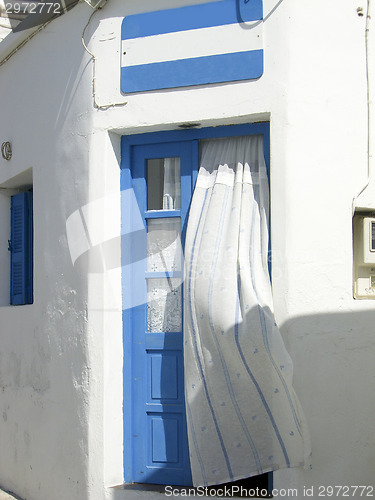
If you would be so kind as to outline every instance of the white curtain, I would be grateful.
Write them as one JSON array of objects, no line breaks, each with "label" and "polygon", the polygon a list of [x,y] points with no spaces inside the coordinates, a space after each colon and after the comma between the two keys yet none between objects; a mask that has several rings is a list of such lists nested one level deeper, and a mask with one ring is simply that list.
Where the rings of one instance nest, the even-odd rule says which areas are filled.
[{"label": "white curtain", "polygon": [[292,363],[284,345],[272,312],[272,295],[267,263],[268,245],[268,180],[264,161],[262,136],[255,136],[202,141],[200,168],[190,210],[185,247],[184,326],[185,388],[190,456],[194,486],[224,483],[287,467],[308,466],[310,458],[309,439],[300,405],[292,387]]}]

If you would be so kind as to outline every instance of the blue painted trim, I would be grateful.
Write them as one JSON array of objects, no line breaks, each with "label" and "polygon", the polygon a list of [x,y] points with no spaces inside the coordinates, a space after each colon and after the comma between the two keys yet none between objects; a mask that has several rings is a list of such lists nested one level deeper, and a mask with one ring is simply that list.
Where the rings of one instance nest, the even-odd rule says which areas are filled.
[{"label": "blue painted trim", "polygon": [[145,278],[148,279],[170,278],[172,279],[176,278],[180,278],[184,277],[182,271],[162,272],[158,272],[146,271],[145,274]]},{"label": "blue painted trim", "polygon": [[262,9],[262,5],[255,6],[253,0],[237,0],[237,8],[238,22],[247,22],[247,21],[252,14],[252,10],[256,7]]},{"label": "blue painted trim", "polygon": [[131,341],[129,330],[132,320],[131,310],[127,309],[122,312],[123,328],[123,346],[124,350],[123,379],[123,388],[124,392],[123,401],[123,427],[124,467],[124,482],[128,483],[132,482],[133,474],[133,468],[131,451],[132,449],[132,412],[128,410],[132,407],[132,396],[133,392],[132,387],[132,376],[131,378],[132,370]]},{"label": "blue painted trim", "polygon": [[[271,180],[270,175],[270,129],[268,123],[268,127],[264,131],[264,141],[263,139],[264,147],[264,157],[268,176],[269,186],[269,191],[270,189]],[[271,213],[271,196],[269,196],[269,209],[268,226],[269,230],[268,253],[268,268],[271,281],[272,279],[272,265],[271,242],[271,219],[270,215]]]},{"label": "blue painted trim", "polygon": [[28,258],[27,267],[26,295],[26,304],[33,304],[33,192],[31,189],[28,193],[27,201],[28,207],[28,249],[27,260]]},{"label": "blue painted trim", "polygon": [[192,157],[192,185],[195,186],[198,175],[199,163],[199,143],[198,139],[192,139],[192,146],[193,150]]},{"label": "blue painted trim", "polygon": [[[257,122],[259,123],[198,128],[183,130],[162,131],[137,134],[122,136],[122,156],[124,160],[124,167],[126,160],[130,160],[132,146],[144,144],[151,144],[186,141],[198,141],[202,139],[219,138],[247,135],[264,135],[264,154],[268,175],[270,175],[270,127],[269,122]],[[193,148],[195,171],[193,174],[193,184],[194,186],[198,170],[198,149],[197,145]]]},{"label": "blue painted trim", "polygon": [[210,84],[253,79],[259,78],[263,73],[263,50],[255,50],[178,60],[132,66],[121,67],[121,90],[125,93],[130,93],[161,89]]},{"label": "blue painted trim", "polygon": [[166,142],[186,141],[225,137],[230,137],[246,135],[257,135],[261,134],[265,136],[265,140],[269,138],[269,122],[259,122],[251,124],[242,124],[212,127],[198,128],[183,130],[161,131],[144,133],[122,136],[122,142],[123,152],[123,159],[129,158],[128,148],[135,145],[146,144],[153,144],[161,142],[168,143]]},{"label": "blue painted trim", "polygon": [[154,333],[148,332],[146,335],[146,342],[148,346],[153,345],[155,349],[161,349],[170,351],[171,350],[181,350],[183,346],[182,336],[176,335],[175,332]]},{"label": "blue painted trim", "polygon": [[197,5],[131,15],[124,18],[122,24],[122,38],[123,40],[181,31],[211,27],[234,23],[255,21],[263,19],[263,13],[262,0],[251,0],[245,8],[237,9],[236,0],[223,0],[218,2]]},{"label": "blue painted trim", "polygon": [[[132,375],[131,335],[129,334],[132,322],[132,313],[131,309],[126,309],[122,311],[123,331],[123,357],[124,361],[123,366],[123,436],[124,458],[124,480],[126,484],[132,481],[133,473],[133,466],[131,457],[132,441],[132,426],[133,426],[131,409],[133,396]],[[121,193],[131,188],[131,177],[130,173],[131,155],[131,148],[126,144],[122,144],[122,156],[120,176],[120,183]],[[123,270],[128,268],[125,266],[122,270],[122,280],[123,294],[126,290],[126,287],[131,279],[130,273],[126,274]],[[122,210],[122,218],[121,222],[122,226],[126,228],[132,221],[130,213],[124,213]],[[120,258],[124,259],[123,254]]]},{"label": "blue painted trim", "polygon": [[274,481],[273,472],[269,472],[268,474],[267,472],[267,486],[268,494],[271,495],[273,489]]},{"label": "blue painted trim", "polygon": [[145,219],[149,219],[158,218],[156,219],[163,218],[170,218],[177,217],[175,218],[181,217],[181,211],[179,210],[157,210],[153,211],[146,211],[144,215]]}]

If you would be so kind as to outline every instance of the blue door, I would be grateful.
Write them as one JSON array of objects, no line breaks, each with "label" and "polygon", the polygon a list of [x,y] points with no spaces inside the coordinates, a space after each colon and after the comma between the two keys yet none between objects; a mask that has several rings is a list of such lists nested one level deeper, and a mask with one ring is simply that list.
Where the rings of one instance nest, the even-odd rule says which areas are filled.
[{"label": "blue door", "polygon": [[137,299],[135,303],[124,310],[124,324],[128,325],[128,362],[131,366],[125,367],[131,381],[128,391],[131,395],[130,412],[126,423],[130,453],[125,458],[125,480],[142,483],[191,485],[184,399],[184,387],[182,330],[183,246],[188,210],[192,193],[192,165],[195,161],[197,141],[185,141],[133,146],[129,152],[131,156],[126,175],[127,187],[135,196],[135,202],[129,204],[129,223],[136,224],[129,236],[126,247],[130,255],[124,294]]},{"label": "blue door", "polygon": [[124,476],[125,482],[177,485],[190,485],[191,481],[185,412],[182,325],[183,270],[182,253],[186,229],[188,211],[198,168],[198,146],[200,140],[241,135],[260,134],[264,136],[265,158],[269,166],[269,126],[265,123],[139,134],[122,137],[121,181],[123,238],[122,243],[124,355]]}]

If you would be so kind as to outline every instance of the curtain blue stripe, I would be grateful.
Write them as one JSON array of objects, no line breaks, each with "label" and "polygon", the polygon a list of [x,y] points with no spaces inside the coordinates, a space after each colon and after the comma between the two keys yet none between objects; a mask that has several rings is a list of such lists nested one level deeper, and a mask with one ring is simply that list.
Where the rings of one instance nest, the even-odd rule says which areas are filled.
[{"label": "curtain blue stripe", "polygon": [[[237,298],[236,302],[235,321],[234,332],[235,330],[235,338],[238,349],[239,343],[239,324],[240,302],[240,275],[238,270],[237,279]],[[257,451],[255,450],[257,454],[256,458],[259,475],[263,473],[262,465],[259,458]],[[243,361],[242,357],[241,355],[241,358]],[[255,444],[254,447],[255,449]]]},{"label": "curtain blue stripe", "polygon": [[232,471],[227,451],[224,442],[216,417],[208,390],[206,378],[205,380],[201,359],[199,355],[197,343],[197,334],[194,320],[193,309],[194,300],[192,296],[191,284],[192,282],[192,270],[195,253],[197,238],[203,215],[205,206],[207,202],[208,190],[206,190],[201,212],[195,234],[191,252],[191,256],[189,265],[188,280],[188,299],[189,311],[191,319],[193,343],[197,364],[202,380],[204,390],[207,401],[215,427],[216,432],[219,440],[228,471],[230,477],[234,477]]},{"label": "curtain blue stripe", "polygon": [[[246,368],[250,376],[256,385],[258,391],[269,417],[282,450],[287,466],[290,467],[290,461],[287,453],[286,448],[272,413],[259,386],[249,368],[243,355],[242,354],[245,365]],[[250,265],[253,266],[254,260],[254,230],[255,218],[257,211],[258,207],[258,203],[254,200],[253,209],[252,213],[251,234],[251,239],[250,246],[251,250],[250,261]],[[258,298],[255,286],[254,277],[254,271],[251,274],[253,289],[258,303]],[[264,338],[264,326],[260,320],[262,331],[263,340]],[[254,186],[254,199],[256,196],[255,190],[257,186]],[[241,353],[242,351],[239,341],[238,346]],[[241,285],[239,282],[239,288]],[[259,311],[259,305],[258,308]]]},{"label": "curtain blue stripe", "polygon": [[[209,282],[208,307],[210,328],[213,339],[219,355],[227,386],[229,395],[236,413],[254,456],[259,474],[262,473],[262,469],[258,453],[255,446],[243,417],[235,396],[229,373],[222,350],[221,349],[216,334],[215,326],[213,320],[212,302],[213,288],[213,283],[216,271],[219,249],[222,238],[225,214],[227,209],[230,187],[226,185],[224,200],[221,211],[220,218],[218,225],[219,229],[216,240],[215,245],[211,268]],[[235,313],[235,324],[238,325],[238,308]]]},{"label": "curtain blue stripe", "polygon": [[[295,424],[300,435],[302,436],[301,426],[286,382],[281,372],[279,367],[274,360],[269,346],[268,339],[268,335],[267,322],[266,322],[264,310],[258,304],[258,311],[262,327],[263,339],[266,350],[270,360],[284,388],[286,396],[287,396],[292,413]],[[254,186],[254,195],[257,200],[257,203],[259,203],[259,186]],[[254,273],[252,273],[252,282],[255,295],[257,296],[255,280],[254,279]],[[254,246],[252,243],[252,253],[254,250]],[[253,262],[253,256],[252,259]]]},{"label": "curtain blue stripe", "polygon": [[121,68],[121,91],[129,93],[176,87],[245,80],[259,78],[263,72],[263,49],[258,50],[246,51],[170,61],[130,66]]},{"label": "curtain blue stripe", "polygon": [[302,436],[301,426],[296,413],[294,405],[292,401],[291,396],[284,378],[279,368],[275,362],[273,358],[269,347],[268,338],[268,334],[267,323],[265,319],[265,315],[263,310],[258,304],[258,310],[260,318],[262,325],[262,332],[264,332],[263,338],[266,349],[270,359],[278,375],[280,380],[282,383],[287,397],[289,402],[295,424],[300,435]]},{"label": "curtain blue stripe", "polygon": [[188,420],[192,438],[200,467],[201,472],[204,484],[208,483],[202,458],[199,451],[199,448],[197,439],[193,423],[193,419],[191,414],[190,407],[187,401],[187,399],[185,403],[186,405],[186,411],[188,416]]},{"label": "curtain blue stripe", "polygon": [[241,16],[237,10],[235,0],[227,0],[216,2],[178,8],[132,15],[125,17],[122,23],[122,40],[149,36],[160,34],[217,26],[245,21],[247,22],[259,20],[263,18],[262,0],[252,0],[245,9],[241,9]]},{"label": "curtain blue stripe", "polygon": [[[279,442],[286,461],[287,467],[290,467],[290,461],[284,444],[277,426],[273,416],[270,408],[260,387],[251,370],[247,362],[240,344],[239,337],[239,326],[237,323],[235,326],[235,337],[237,346],[241,359],[246,370],[256,389],[265,408],[275,432],[276,435]],[[238,277],[238,285],[239,293],[240,295],[241,286],[240,277]]]}]

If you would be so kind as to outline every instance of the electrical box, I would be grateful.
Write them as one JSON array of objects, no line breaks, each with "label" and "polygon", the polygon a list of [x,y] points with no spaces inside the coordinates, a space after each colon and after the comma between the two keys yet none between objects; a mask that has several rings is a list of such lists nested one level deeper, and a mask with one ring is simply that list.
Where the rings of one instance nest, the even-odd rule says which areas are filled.
[{"label": "electrical box", "polygon": [[353,294],[355,299],[375,299],[375,218],[366,214],[355,214],[353,220]]}]

